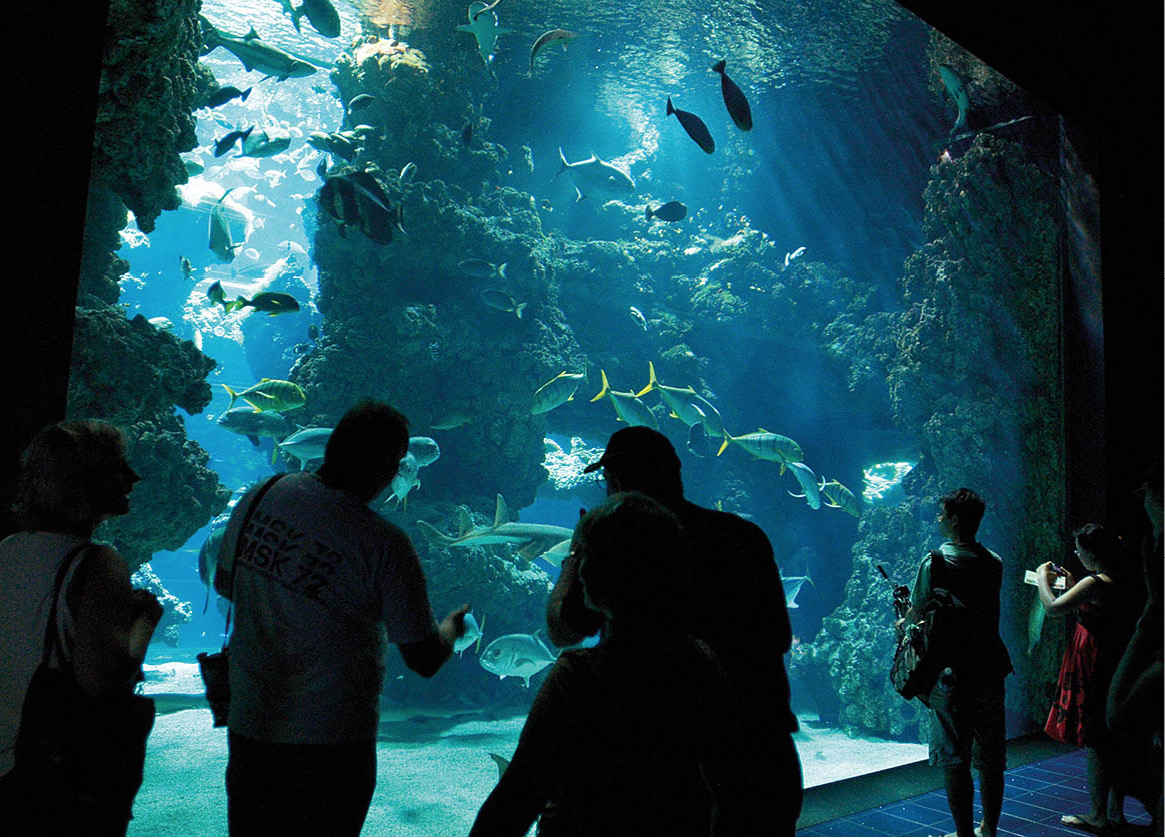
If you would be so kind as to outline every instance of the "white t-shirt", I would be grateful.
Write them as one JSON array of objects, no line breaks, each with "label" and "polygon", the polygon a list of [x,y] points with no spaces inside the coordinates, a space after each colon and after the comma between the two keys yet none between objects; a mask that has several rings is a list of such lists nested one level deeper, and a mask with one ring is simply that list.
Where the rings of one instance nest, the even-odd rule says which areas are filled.
[{"label": "white t-shirt", "polygon": [[[20,723],[22,706],[29,683],[41,661],[54,584],[62,561],[72,549],[88,541],[82,537],[58,533],[25,531],[12,534],[0,542],[0,776],[8,773],[14,766],[14,750]],[[74,633],[72,616],[65,597],[77,566],[75,561],[63,582],[57,613],[58,636],[66,657],[70,657]]]},{"label": "white t-shirt", "polygon": [[379,697],[384,677],[386,645],[420,642],[437,630],[428,598],[426,583],[416,552],[404,531],[376,515],[352,493],[327,487],[314,473],[301,472],[283,476],[265,493],[240,539],[238,530],[258,488],[253,488],[236,506],[223,539],[224,551],[238,545],[234,563],[234,627],[230,641],[230,729],[253,739],[281,743],[336,744],[374,738],[379,724]]}]

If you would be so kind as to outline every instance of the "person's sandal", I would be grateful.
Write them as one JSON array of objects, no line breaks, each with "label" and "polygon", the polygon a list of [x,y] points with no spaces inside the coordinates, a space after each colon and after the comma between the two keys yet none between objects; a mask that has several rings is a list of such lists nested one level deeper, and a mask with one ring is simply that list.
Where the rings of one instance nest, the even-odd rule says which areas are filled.
[{"label": "person's sandal", "polygon": [[1062,825],[1096,834],[1102,834],[1108,827],[1107,819],[1097,822],[1083,815],[1063,815],[1060,820]]}]

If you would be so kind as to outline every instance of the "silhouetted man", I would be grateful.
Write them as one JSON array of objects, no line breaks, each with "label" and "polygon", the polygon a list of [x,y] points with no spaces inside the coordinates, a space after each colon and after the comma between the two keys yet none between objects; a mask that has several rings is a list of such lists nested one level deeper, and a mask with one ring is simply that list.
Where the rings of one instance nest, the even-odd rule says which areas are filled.
[{"label": "silhouetted man", "polygon": [[[740,834],[792,835],[802,806],[802,774],[792,735],[799,728],[790,707],[790,691],[782,657],[790,648],[792,635],[780,575],[768,538],[760,528],[738,516],[698,506],[684,499],[680,461],[667,437],[647,427],[633,426],[613,433],[602,457],[584,471],[603,469],[608,494],[625,491],[643,491],[677,515],[691,540],[692,562],[688,568],[678,564],[676,573],[691,573],[686,598],[673,604],[677,623],[710,646],[739,693],[742,727],[752,742],[748,772],[755,791],[748,795],[749,810],[740,814]],[[571,646],[602,629],[603,616],[587,607],[578,577],[578,557],[572,553],[563,563],[562,571],[549,599],[547,618],[550,639],[559,646]]]}]

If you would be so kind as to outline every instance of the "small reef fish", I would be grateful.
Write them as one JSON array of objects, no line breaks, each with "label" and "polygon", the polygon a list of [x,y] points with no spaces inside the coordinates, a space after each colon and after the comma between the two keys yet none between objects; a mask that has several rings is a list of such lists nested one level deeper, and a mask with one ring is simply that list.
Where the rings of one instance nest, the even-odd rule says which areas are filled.
[{"label": "small reef fish", "polygon": [[223,202],[234,187],[225,191],[212,208],[209,216],[208,245],[212,253],[222,261],[229,262],[234,261],[236,250],[244,246],[242,242],[236,244],[232,242],[230,228]]},{"label": "small reef fish", "polygon": [[196,159],[183,159],[184,169],[189,178],[200,174],[205,171],[204,165]]},{"label": "small reef fish", "polygon": [[803,576],[781,577],[782,585],[784,589],[786,601],[786,608],[791,609],[800,607],[796,602],[796,598],[804,583],[808,581],[811,585],[815,584],[807,573]]},{"label": "small reef fish", "polygon": [[652,411],[632,392],[619,392],[611,389],[604,370],[601,369],[602,387],[599,393],[591,399],[591,403],[608,396],[614,406],[617,417],[631,426],[641,425],[658,430],[658,424]]},{"label": "small reef fish", "polygon": [[648,332],[648,324],[646,318],[638,308],[634,306],[629,306],[629,315],[631,320],[645,332]]},{"label": "small reef fish", "polygon": [[787,267],[793,261],[799,258],[804,254],[806,250],[805,246],[801,246],[790,253],[786,253],[784,262],[784,266]]},{"label": "small reef fish", "polygon": [[257,294],[250,299],[240,296],[234,301],[226,304],[227,313],[246,307],[250,307],[257,311],[266,312],[269,316],[300,311],[300,307],[296,299],[289,294],[278,292],[268,292],[264,291]]},{"label": "small reef fish", "polygon": [[499,289],[489,288],[482,291],[480,297],[490,307],[503,312],[515,314],[518,319],[522,319],[522,312],[529,305],[525,302],[519,303],[509,294]]},{"label": "small reef fish", "polygon": [[562,371],[559,375],[539,387],[533,396],[530,413],[534,415],[545,413],[573,399],[574,394],[578,388],[586,379],[585,374]]},{"label": "small reef fish", "polygon": [[649,204],[646,208],[646,220],[651,221],[654,217],[667,222],[677,222],[686,217],[687,211],[687,206],[678,201],[671,201],[661,206],[656,210],[652,210]]},{"label": "small reef fish", "polygon": [[462,130],[461,137],[463,144],[466,148],[470,147],[473,138],[474,130],[474,123],[471,121],[467,121]]},{"label": "small reef fish", "polygon": [[476,650],[479,654],[485,620],[483,616],[480,626],[473,613],[469,612],[465,614],[463,619],[465,628],[465,633],[454,641],[453,649],[460,657],[466,649],[476,644],[478,648]]},{"label": "small reef fish", "polygon": [[199,15],[203,44],[200,55],[206,55],[218,47],[222,47],[236,56],[248,71],[259,71],[282,82],[289,78],[310,76],[318,70],[315,66],[261,40],[253,27],[241,38],[221,32],[204,17]]},{"label": "small reef fish", "polygon": [[957,117],[949,133],[953,134],[965,125],[970,103],[965,83],[952,67],[942,64],[939,68],[940,78],[947,92],[951,97],[957,109]]},{"label": "small reef fish", "polygon": [[743,131],[750,131],[753,125],[750,107],[746,97],[740,89],[725,73],[726,60],[722,60],[712,66],[711,70],[720,74],[722,96],[730,116],[739,129]]},{"label": "small reef fish", "polygon": [[680,388],[663,385],[658,381],[653,363],[649,361],[649,384],[636,395],[642,396],[653,390],[657,390],[662,400],[671,410],[671,415],[690,427],[698,424],[703,426],[709,439],[723,439],[721,450],[727,446],[731,437],[725,429],[722,418],[717,409],[706,399],[701,396],[691,387]]},{"label": "small reef fish", "polygon": [[280,413],[302,407],[306,402],[306,395],[301,387],[293,382],[283,380],[263,378],[261,381],[240,392],[235,391],[224,383],[222,385],[231,398],[228,411],[233,408],[236,400],[241,399],[251,406],[255,412],[271,412]]},{"label": "small reef fish", "polygon": [[675,108],[669,96],[667,102],[666,111],[667,115],[675,114],[690,138],[704,151],[709,154],[713,153],[715,149],[715,143],[706,125],[701,118],[692,113]]},{"label": "small reef fish", "polygon": [[212,303],[222,305],[224,309],[224,313],[229,313],[228,303],[226,301],[225,294],[220,281],[216,280],[207,288],[207,297]]},{"label": "small reef fish", "polygon": [[[729,441],[735,443],[756,457],[781,464],[780,474],[784,473],[786,464],[803,460],[804,455],[800,446],[790,438],[761,429],[756,432],[739,436],[729,436]],[[719,453],[723,453],[723,446]]]},{"label": "small reef fish", "polygon": [[[310,463],[317,460],[322,460],[327,442],[332,432],[333,428],[301,428],[277,444],[278,448],[284,453],[290,455],[299,461],[301,470],[305,470]],[[252,416],[258,415],[279,416],[279,414],[262,413],[258,414],[244,408],[235,408],[235,410],[244,410]]]},{"label": "small reef fish", "polygon": [[354,97],[348,102],[347,111],[350,115],[369,107],[382,100],[372,94],[362,93]]},{"label": "small reef fish", "polygon": [[215,141],[213,155],[217,158],[222,156],[232,149],[235,144],[242,139],[244,143],[253,131],[255,126],[251,126],[245,130],[235,130],[230,132],[220,139]]},{"label": "small reef fish", "polygon": [[606,201],[627,196],[634,193],[636,187],[633,179],[621,170],[593,155],[585,160],[569,163],[560,146],[559,150],[561,165],[553,180],[564,172],[569,174],[575,186],[577,194],[576,202],[592,197]]},{"label": "small reef fish", "polygon": [[454,411],[441,415],[438,419],[430,423],[430,427],[436,430],[451,430],[468,424],[472,421],[472,417],[465,413]]},{"label": "small reef fish", "polygon": [[237,98],[245,102],[254,87],[249,87],[243,92],[236,87],[227,85],[220,87],[209,95],[204,105],[209,108],[215,108],[227,103],[233,99]]},{"label": "small reef fish", "polygon": [[[265,436],[275,440],[283,439],[290,433],[293,426],[286,418],[276,412],[256,412],[252,407],[240,406],[230,408],[218,418],[217,424],[227,430],[245,437],[256,447],[260,447],[260,439]],[[272,451],[272,463],[276,460],[276,450]]]},{"label": "small reef fish", "polygon": [[831,480],[821,485],[820,490],[825,497],[824,505],[831,508],[839,508],[860,520],[861,514],[857,499],[852,491],[836,480]]},{"label": "small reef fish", "polygon": [[308,145],[318,150],[342,159],[348,162],[353,162],[358,154],[363,142],[359,135],[349,131],[328,133],[313,131],[308,134],[306,141]]},{"label": "small reef fish", "polygon": [[529,71],[522,75],[527,78],[532,76],[534,68],[535,58],[542,49],[551,42],[561,41],[564,52],[569,41],[577,37],[577,34],[568,30],[560,29],[552,29],[539,36],[532,47],[529,60]]},{"label": "small reef fish", "polygon": [[479,52],[486,66],[493,73],[491,65],[496,48],[497,37],[504,34],[512,34],[514,30],[499,26],[497,14],[490,5],[479,0],[469,5],[467,15],[468,23],[457,26],[458,31],[470,33],[475,37]]},{"label": "small reef fish", "polygon": [[506,279],[506,268],[508,263],[496,265],[484,259],[476,258],[470,258],[459,262],[458,267],[461,272],[474,278],[489,279],[497,278]]},{"label": "small reef fish", "polygon": [[809,506],[814,510],[819,509],[821,505],[820,492],[826,483],[823,477],[819,483],[814,473],[808,466],[801,462],[787,462],[788,466],[802,488],[802,493],[798,494],[789,492],[792,497],[802,497],[806,499]]},{"label": "small reef fish", "polygon": [[343,238],[347,227],[354,226],[376,243],[382,245],[390,244],[393,239],[393,228],[401,229],[403,218],[401,207],[393,207],[383,187],[369,171],[355,171],[342,175],[328,178],[319,192],[319,204],[337,225],[340,234]]},{"label": "small reef fish", "polygon": [[193,275],[194,269],[190,260],[185,257],[180,256],[179,261],[179,266],[185,280],[193,280]]},{"label": "small reef fish", "polygon": [[530,562],[573,536],[573,531],[568,528],[554,525],[525,523],[511,520],[507,505],[499,493],[497,497],[494,523],[488,526],[474,527],[468,511],[464,506],[459,509],[458,522],[459,534],[455,537],[446,535],[424,521],[417,521],[417,526],[429,542],[441,547],[470,547],[483,545],[510,544],[518,547],[518,555]]},{"label": "small reef fish", "polygon": [[239,156],[258,158],[271,157],[289,148],[291,138],[290,132],[285,129],[273,128],[256,131],[244,138]]},{"label": "small reef fish", "polygon": [[526,687],[530,687],[530,677],[555,662],[557,657],[536,634],[532,635],[528,634],[514,634],[501,636],[489,644],[479,658],[483,668],[503,679],[507,677],[521,677]]},{"label": "small reef fish", "polygon": [[417,170],[417,165],[413,162],[408,162],[402,169],[399,175],[398,179],[401,184],[406,184],[411,182]]}]

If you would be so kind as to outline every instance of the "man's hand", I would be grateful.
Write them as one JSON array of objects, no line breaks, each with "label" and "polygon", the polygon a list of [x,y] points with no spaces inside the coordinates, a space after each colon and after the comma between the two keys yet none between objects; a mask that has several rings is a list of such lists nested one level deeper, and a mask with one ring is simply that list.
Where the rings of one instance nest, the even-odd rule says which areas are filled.
[{"label": "man's hand", "polygon": [[464,620],[465,616],[470,610],[470,604],[468,603],[450,612],[439,624],[438,629],[443,643],[452,651],[456,640],[464,635],[466,628]]}]

